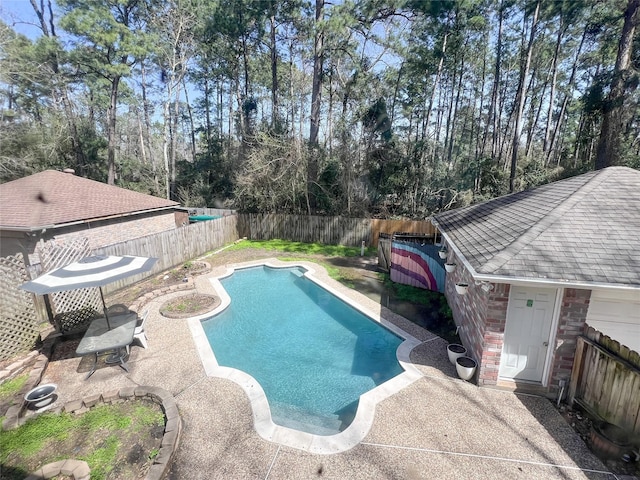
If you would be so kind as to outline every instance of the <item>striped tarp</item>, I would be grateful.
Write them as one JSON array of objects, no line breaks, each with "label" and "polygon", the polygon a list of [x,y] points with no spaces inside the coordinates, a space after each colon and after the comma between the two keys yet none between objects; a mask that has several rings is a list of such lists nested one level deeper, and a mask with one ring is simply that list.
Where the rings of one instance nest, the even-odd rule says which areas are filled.
[{"label": "striped tarp", "polygon": [[405,284],[434,291],[444,292],[445,280],[445,271],[443,265],[444,261],[439,258],[438,253],[438,246],[431,244],[424,244],[393,239],[391,250],[391,268],[390,272],[391,280],[397,283]]}]

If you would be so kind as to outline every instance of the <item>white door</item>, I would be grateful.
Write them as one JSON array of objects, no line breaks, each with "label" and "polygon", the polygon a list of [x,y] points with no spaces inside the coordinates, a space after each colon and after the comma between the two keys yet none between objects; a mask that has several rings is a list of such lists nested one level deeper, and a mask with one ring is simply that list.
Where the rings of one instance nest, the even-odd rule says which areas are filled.
[{"label": "white door", "polygon": [[537,382],[542,381],[550,338],[556,294],[556,289],[548,289],[527,287],[511,286],[499,375],[504,378]]}]

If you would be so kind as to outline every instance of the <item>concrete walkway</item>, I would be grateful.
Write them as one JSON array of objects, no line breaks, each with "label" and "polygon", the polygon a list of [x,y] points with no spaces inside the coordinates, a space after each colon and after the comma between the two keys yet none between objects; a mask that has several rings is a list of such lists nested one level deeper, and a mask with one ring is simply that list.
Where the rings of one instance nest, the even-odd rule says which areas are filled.
[{"label": "concrete walkway", "polygon": [[[478,387],[458,379],[446,356],[446,342],[361,295],[334,282],[316,265],[316,269],[332,287],[360,302],[370,311],[378,313],[423,342],[411,353],[411,359],[424,376],[377,406],[372,428],[361,443],[346,452],[329,455],[313,454],[263,440],[255,431],[250,401],[241,387],[230,381],[206,376],[186,320],[167,319],[157,312],[166,300],[185,292],[171,294],[149,302],[150,313],[146,325],[149,348],[132,347],[128,374],[116,366],[101,365],[91,378],[83,381],[92,359],[74,357],[50,362],[41,383],[58,383],[57,404],[120,388],[144,385],[160,387],[174,394],[184,423],[183,435],[169,478],[174,479],[431,479],[439,478],[490,479],[615,479],[592,453],[579,436],[570,428],[548,400]],[[195,284],[207,288],[200,277]]]}]

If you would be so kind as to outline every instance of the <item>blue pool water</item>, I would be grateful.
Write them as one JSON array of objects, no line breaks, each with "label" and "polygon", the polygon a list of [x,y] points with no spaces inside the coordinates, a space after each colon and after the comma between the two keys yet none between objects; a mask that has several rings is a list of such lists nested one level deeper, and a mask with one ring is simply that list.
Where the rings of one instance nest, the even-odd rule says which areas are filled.
[{"label": "blue pool water", "polygon": [[298,267],[277,269],[263,266],[238,270],[220,282],[231,298],[231,305],[221,313],[202,322],[203,327],[219,365],[232,367],[246,372],[258,381],[266,394],[274,423],[318,435],[334,435],[349,426],[356,412],[360,395],[403,372],[396,358],[396,350],[403,340],[302,275],[304,270]]}]

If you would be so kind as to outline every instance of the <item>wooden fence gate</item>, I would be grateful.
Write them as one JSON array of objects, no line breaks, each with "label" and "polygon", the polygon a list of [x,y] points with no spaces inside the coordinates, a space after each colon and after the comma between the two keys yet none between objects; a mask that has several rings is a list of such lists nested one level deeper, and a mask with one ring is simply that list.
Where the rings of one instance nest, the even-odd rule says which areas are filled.
[{"label": "wooden fence gate", "polygon": [[632,351],[593,328],[588,328],[586,334],[578,338],[568,397],[570,404],[576,402],[590,413],[610,423],[621,427],[635,435],[640,436],[640,355],[636,352]]}]

